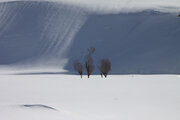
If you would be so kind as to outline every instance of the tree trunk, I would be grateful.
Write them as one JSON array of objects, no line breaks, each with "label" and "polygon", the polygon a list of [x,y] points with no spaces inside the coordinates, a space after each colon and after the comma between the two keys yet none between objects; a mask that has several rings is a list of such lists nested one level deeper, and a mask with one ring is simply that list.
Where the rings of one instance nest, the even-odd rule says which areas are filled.
[{"label": "tree trunk", "polygon": [[106,79],[107,75],[107,74],[104,75]]}]

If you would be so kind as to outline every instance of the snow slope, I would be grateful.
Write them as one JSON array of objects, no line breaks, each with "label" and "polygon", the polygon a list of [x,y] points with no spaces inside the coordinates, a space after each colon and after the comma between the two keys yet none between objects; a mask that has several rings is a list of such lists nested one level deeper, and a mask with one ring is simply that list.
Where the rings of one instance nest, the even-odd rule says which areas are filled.
[{"label": "snow slope", "polygon": [[72,7],[67,8],[66,5],[46,2],[45,3],[33,2],[11,2],[7,3],[0,3],[1,14],[1,27],[0,38],[1,36],[0,47],[1,47],[0,54],[1,57],[0,64],[10,64],[24,61],[28,59],[30,62],[34,60],[40,59],[41,63],[46,57],[46,61],[52,61],[62,57],[65,52],[65,48],[68,46],[76,32],[81,26],[86,18],[83,12],[80,8]]},{"label": "snow slope", "polygon": [[[110,59],[112,63],[112,70],[111,74],[155,74],[162,73],[173,74],[180,73],[179,41],[180,35],[180,20],[177,16],[179,9],[179,0],[161,0],[157,1],[153,0],[146,2],[139,0],[134,1],[128,0],[112,0],[108,2],[104,0],[89,0],[85,1],[79,0],[57,0],[60,2],[43,2],[27,1],[1,2],[5,0],[0,0],[0,40],[0,120],[121,120],[180,120],[180,77],[176,75],[111,75],[104,79],[94,74],[89,80],[84,76],[80,80],[80,76],[70,75],[64,75],[64,73],[73,73],[72,64],[74,60],[78,60],[83,61],[86,50],[89,46],[95,46],[97,50],[93,57],[97,66],[100,59],[106,57]],[[60,70],[63,66],[64,70]]]},{"label": "snow slope", "polygon": [[[172,12],[180,12],[180,1],[178,0],[141,0],[104,0],[19,0],[19,1],[23,1],[27,2],[30,1],[34,1],[47,2],[45,1],[53,2],[57,2],[65,4],[67,4],[80,7],[85,9],[89,11],[92,11],[97,12],[102,14],[107,13],[118,13],[123,11],[124,12],[134,12],[141,11],[147,9],[152,9],[161,11]],[[0,2],[15,1],[17,1],[18,0],[0,0]]]},{"label": "snow slope", "polygon": [[110,76],[109,75],[107,79],[103,79],[98,76],[93,76],[88,80],[85,75],[81,81],[80,76],[66,75],[40,75],[0,75],[0,119],[3,120],[121,120],[119,119],[128,120],[180,120],[180,77],[175,75],[156,75],[152,76],[148,75],[133,75],[115,76],[117,75]]},{"label": "snow slope", "polygon": [[97,50],[94,56],[97,65],[101,58],[109,58],[112,63],[112,73],[117,74],[121,73],[125,74],[132,73],[140,74],[159,73],[164,73],[168,74],[175,73],[180,73],[180,58],[179,54],[180,50],[179,43],[180,45],[179,37],[180,39],[180,18],[173,14],[162,13],[150,11],[143,11],[145,12],[133,13],[124,13],[113,15],[91,15],[84,25],[75,37],[71,48],[68,54],[70,59],[69,64],[67,64],[67,69],[73,69],[72,66],[74,60],[79,59],[83,62],[83,57],[86,53],[88,46],[94,46]]},{"label": "snow slope", "polygon": [[[176,74],[180,73],[179,41],[180,35],[180,18],[176,16],[179,9],[175,4],[179,1],[175,1],[170,6],[163,5],[155,8],[146,6],[142,9],[137,9],[131,6],[129,10],[124,4],[124,7],[116,7],[119,8],[116,12],[107,9],[109,12],[98,11],[98,10],[84,8],[81,5],[71,4],[64,2],[52,2],[18,1],[12,2],[4,2],[0,3],[0,62],[1,68],[15,66],[15,69],[20,66],[24,69],[31,69],[31,67],[48,67],[59,69],[60,67],[72,73],[73,71],[72,65],[74,60],[78,60],[83,61],[86,51],[89,46],[95,46],[97,50],[93,57],[94,57],[97,66],[100,59],[106,57],[110,59],[112,63],[112,74],[127,74],[131,73],[138,74],[152,74],[156,73]],[[117,2],[112,2],[111,9],[114,4]],[[91,6],[91,1],[86,3]],[[131,1],[131,5],[137,5]],[[107,4],[103,2],[104,8]],[[98,2],[97,5],[101,5]]]}]

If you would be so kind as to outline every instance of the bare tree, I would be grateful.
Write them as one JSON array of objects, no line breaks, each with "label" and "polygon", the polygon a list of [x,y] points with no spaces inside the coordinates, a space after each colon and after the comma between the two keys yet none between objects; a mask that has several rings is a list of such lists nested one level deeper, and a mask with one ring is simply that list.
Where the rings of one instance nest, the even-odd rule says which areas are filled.
[{"label": "bare tree", "polygon": [[85,66],[88,77],[88,79],[94,70],[94,65],[93,64],[88,62],[87,60],[85,63]]},{"label": "bare tree", "polygon": [[97,50],[92,46],[89,48],[88,49],[88,56],[90,56],[91,58],[92,54]]},{"label": "bare tree", "polygon": [[74,68],[81,76],[82,79],[83,69],[83,65],[77,61],[75,61],[74,64]]},{"label": "bare tree", "polygon": [[110,72],[111,68],[111,64],[109,60],[107,59],[102,59],[100,63],[99,69],[101,73],[101,78],[103,74],[106,78],[108,76],[106,75]]},{"label": "bare tree", "polygon": [[94,70],[94,67],[93,62],[92,55],[95,51],[95,48],[94,47],[90,47],[89,49],[88,47],[88,53],[85,57],[85,67],[88,77],[88,79]]}]

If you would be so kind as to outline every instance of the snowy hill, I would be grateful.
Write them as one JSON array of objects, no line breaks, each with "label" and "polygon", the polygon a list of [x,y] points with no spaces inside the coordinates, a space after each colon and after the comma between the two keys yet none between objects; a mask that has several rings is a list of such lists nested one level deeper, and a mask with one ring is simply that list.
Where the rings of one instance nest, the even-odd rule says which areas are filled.
[{"label": "snowy hill", "polygon": [[[76,36],[73,42],[72,47],[69,53],[70,60],[77,58],[83,54],[86,54],[81,51],[86,51],[86,48],[90,45],[94,46],[98,49],[94,57],[98,60],[105,57],[110,58],[112,63],[113,73],[180,73],[180,58],[179,54],[180,50],[179,43],[180,45],[179,37],[180,39],[180,19],[176,15],[156,12],[150,11],[143,11],[145,12],[123,14],[111,15],[94,15],[90,16],[88,20],[80,30]],[[73,63],[67,64],[69,69],[69,67]],[[77,55],[78,57],[74,56]]]},{"label": "snowy hill", "polygon": [[[180,17],[178,17],[180,10],[180,0],[174,0],[115,0],[49,0],[49,2],[42,0],[36,2],[27,0],[22,1],[10,0],[12,2],[3,2],[7,0],[0,0],[0,120],[179,120],[180,118],[180,75],[110,75],[106,78],[103,78],[99,75],[92,75],[89,79],[84,74],[82,80],[79,75],[74,75],[73,62],[76,60],[83,62],[88,48],[93,45],[97,50],[93,56],[96,68],[101,58],[110,58],[112,65],[112,69],[111,74],[180,74],[180,40]],[[97,68],[94,74],[99,74]]]},{"label": "snowy hill", "polygon": [[[89,46],[95,46],[96,52],[93,56],[97,65],[100,59],[105,57],[110,59],[112,63],[112,74],[118,74],[122,73],[126,74],[130,73],[141,74],[165,73],[170,74],[180,73],[180,58],[179,54],[180,50],[179,44],[180,32],[180,19],[176,12],[169,12],[155,9],[145,9],[138,11],[125,12],[125,11],[114,13],[104,13],[102,14],[98,12],[90,11],[79,6],[56,2],[24,2],[10,2],[0,3],[0,64],[8,66],[12,65],[21,66],[27,65],[32,66],[42,65],[43,66],[58,68],[61,66],[70,72],[73,72],[72,64],[74,60],[78,60],[83,61],[86,50]],[[169,8],[171,9],[176,10],[176,8]]]}]

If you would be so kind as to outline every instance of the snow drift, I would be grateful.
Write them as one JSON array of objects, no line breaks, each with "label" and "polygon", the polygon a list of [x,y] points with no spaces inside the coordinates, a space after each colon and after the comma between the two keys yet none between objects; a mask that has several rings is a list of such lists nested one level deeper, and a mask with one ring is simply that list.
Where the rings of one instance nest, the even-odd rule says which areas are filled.
[{"label": "snow drift", "polygon": [[97,66],[100,59],[105,57],[110,59],[112,63],[112,73],[115,74],[124,73],[122,74],[133,73],[149,74],[156,73],[180,73],[180,58],[179,54],[180,50],[179,46],[180,30],[180,19],[178,16],[177,18],[178,6],[173,7],[164,5],[160,10],[148,7],[137,11],[132,11],[138,9],[119,9],[120,13],[111,14],[115,12],[109,10],[109,14],[100,11],[85,9],[83,7],[62,2],[37,2],[19,1],[17,2],[4,2],[0,3],[0,64],[3,65],[36,65],[52,66],[57,67],[62,66],[71,73],[73,71],[72,64],[74,60],[78,60],[83,61],[86,50],[89,46],[95,46],[97,50],[93,57],[94,57]]}]

